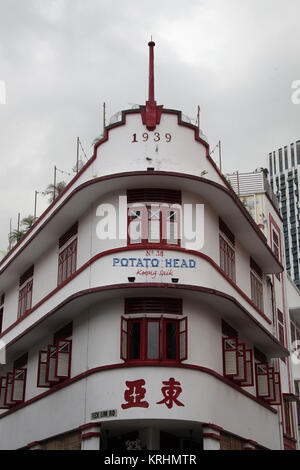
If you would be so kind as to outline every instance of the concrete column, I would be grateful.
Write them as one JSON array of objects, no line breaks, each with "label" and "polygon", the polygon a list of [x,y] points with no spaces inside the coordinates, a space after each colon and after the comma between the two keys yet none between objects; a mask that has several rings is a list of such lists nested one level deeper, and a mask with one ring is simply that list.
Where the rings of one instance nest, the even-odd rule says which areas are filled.
[{"label": "concrete column", "polygon": [[81,450],[100,450],[100,440],[101,434],[100,423],[88,423],[78,427],[81,432]]},{"label": "concrete column", "polygon": [[208,425],[203,426],[203,450],[220,450],[220,446],[221,436],[220,434],[221,428],[212,424],[208,424]]}]

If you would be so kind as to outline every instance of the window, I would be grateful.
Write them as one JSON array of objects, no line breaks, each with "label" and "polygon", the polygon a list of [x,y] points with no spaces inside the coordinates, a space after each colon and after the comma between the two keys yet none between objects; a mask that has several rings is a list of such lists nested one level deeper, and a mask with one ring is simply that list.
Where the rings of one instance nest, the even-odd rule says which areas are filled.
[{"label": "window", "polygon": [[158,318],[150,318],[146,317],[140,318],[129,318],[121,317],[121,358],[125,361],[184,361],[187,357],[187,318],[177,319],[166,318],[162,317]]},{"label": "window", "polygon": [[18,312],[18,316],[17,314],[18,319],[23,317],[32,307],[32,298],[33,280],[33,276],[34,268],[33,266],[27,270],[20,278],[19,283],[19,289]]},{"label": "window", "polygon": [[58,268],[58,285],[59,285],[69,278],[70,278],[72,274],[76,271],[77,247],[77,239],[71,242],[59,255]]},{"label": "window", "polygon": [[[272,249],[275,255],[281,264],[281,259],[280,242],[279,235],[273,228],[272,231]],[[281,278],[280,273],[277,273],[276,276],[279,281],[281,280]]]},{"label": "window", "polygon": [[283,405],[284,413],[284,428],[285,434],[291,437],[293,437],[292,422],[292,403],[284,400],[284,407]]},{"label": "window", "polygon": [[272,405],[281,405],[281,392],[280,373],[275,371],[268,363],[255,363],[256,387],[257,397],[263,399]]},{"label": "window", "polygon": [[235,253],[232,247],[226,242],[224,238],[220,235],[219,237],[220,245],[220,266],[223,271],[235,282],[236,277],[235,274]]},{"label": "window", "polygon": [[181,201],[181,191],[164,190],[153,188],[155,189],[144,189],[128,190],[127,195],[127,201],[130,206],[128,210],[128,244],[152,244],[175,245],[180,245],[181,231],[180,223]]},{"label": "window", "polygon": [[61,381],[70,378],[71,362],[72,340],[70,339],[72,336],[72,323],[70,323],[54,334],[53,344],[49,345],[43,350],[39,352],[37,387],[47,388],[52,386]]},{"label": "window", "polygon": [[[68,279],[69,279],[76,270],[77,252],[77,241],[78,223],[76,222],[72,227],[59,238],[59,246],[58,271],[58,286]],[[67,242],[69,244],[66,246]]]},{"label": "window", "polygon": [[27,367],[28,354],[26,353],[14,362],[13,372],[8,372],[5,377],[0,377],[0,408],[5,409],[10,408],[19,403],[24,402],[25,398]]},{"label": "window", "polygon": [[250,273],[251,281],[251,299],[253,302],[262,313],[264,309],[263,302],[263,286],[262,281],[252,272]]},{"label": "window", "polygon": [[[283,313],[278,309],[277,308],[277,313],[278,331],[278,338],[280,343],[284,348],[285,346],[285,331],[284,333],[285,326]],[[286,362],[286,359],[284,358],[281,359],[283,360],[281,361]]]},{"label": "window", "polygon": [[150,205],[129,207],[128,228],[128,240],[129,244],[152,244],[175,245],[180,245],[180,207],[152,204]]},{"label": "window", "polygon": [[221,433],[220,448],[220,450],[242,450],[243,448],[243,441],[240,439],[231,435],[223,433]]},{"label": "window", "polygon": [[246,348],[245,344],[239,342],[237,337],[223,337],[223,368],[224,376],[231,379],[236,382],[241,386],[253,386],[253,354],[252,350]]}]

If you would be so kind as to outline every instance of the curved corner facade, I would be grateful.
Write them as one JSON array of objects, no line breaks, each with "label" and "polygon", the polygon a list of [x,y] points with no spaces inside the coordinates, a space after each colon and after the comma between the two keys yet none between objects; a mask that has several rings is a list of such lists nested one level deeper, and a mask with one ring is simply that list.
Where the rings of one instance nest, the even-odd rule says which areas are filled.
[{"label": "curved corner facade", "polygon": [[209,156],[208,144],[199,136],[199,129],[182,121],[181,113],[171,110],[162,110],[159,124],[151,131],[143,122],[140,110],[123,111],[121,121],[106,129],[105,135],[96,145],[93,157],[0,265],[0,290],[3,313],[1,340],[6,344],[6,363],[0,368],[0,445],[2,449],[125,449],[131,446],[147,449],[272,449],[297,448],[297,419],[294,401],[284,401],[284,396],[292,397],[293,387],[289,355],[290,345],[281,241],[282,237],[281,219],[272,205],[268,206],[269,233],[266,239]]}]

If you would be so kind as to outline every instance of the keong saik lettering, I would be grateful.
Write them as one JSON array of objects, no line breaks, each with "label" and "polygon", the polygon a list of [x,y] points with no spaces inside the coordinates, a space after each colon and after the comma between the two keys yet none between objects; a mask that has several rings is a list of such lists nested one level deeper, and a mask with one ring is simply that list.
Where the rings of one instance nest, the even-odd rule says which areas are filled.
[{"label": "keong saik lettering", "polygon": [[122,258],[114,257],[112,263],[113,267],[128,267],[149,269],[154,268],[160,268],[164,269],[169,270],[173,268],[189,268],[191,269],[196,268],[196,261],[190,258],[188,259],[168,258],[162,259],[144,257],[146,258],[137,258],[129,257],[131,258],[124,257]]}]

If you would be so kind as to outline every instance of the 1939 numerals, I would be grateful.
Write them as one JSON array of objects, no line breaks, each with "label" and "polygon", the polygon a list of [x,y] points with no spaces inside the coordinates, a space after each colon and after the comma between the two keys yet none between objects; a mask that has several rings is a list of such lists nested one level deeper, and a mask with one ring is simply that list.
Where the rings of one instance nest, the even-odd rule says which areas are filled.
[{"label": "1939 numerals", "polygon": [[[172,135],[169,133],[165,133],[162,137],[161,134],[159,132],[155,132],[154,131],[152,140],[155,142],[164,141],[168,143],[171,142],[172,138]],[[131,143],[136,143],[140,141],[145,142],[147,142],[149,139],[150,138],[149,133],[146,132],[141,135],[141,136],[138,141],[137,134],[135,133],[133,134]]]}]

